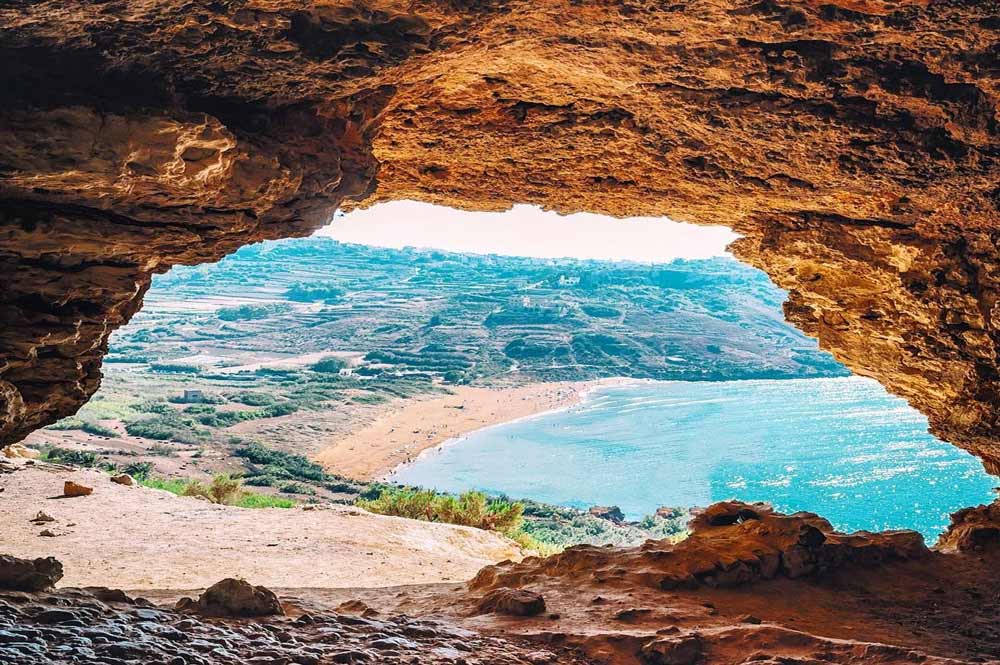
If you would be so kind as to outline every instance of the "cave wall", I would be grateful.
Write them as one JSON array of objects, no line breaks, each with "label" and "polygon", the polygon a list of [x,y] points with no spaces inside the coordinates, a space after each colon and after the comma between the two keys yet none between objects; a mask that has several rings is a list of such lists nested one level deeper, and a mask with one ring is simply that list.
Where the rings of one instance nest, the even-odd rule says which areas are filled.
[{"label": "cave wall", "polygon": [[137,311],[151,275],[178,263],[212,261],[248,242],[308,233],[328,220],[334,209],[403,197],[470,209],[501,210],[513,203],[535,203],[558,211],[657,216],[733,227],[744,235],[733,250],[790,292],[785,314],[857,373],[874,377],[928,415],[935,433],[982,456],[988,468],[999,471],[996,283],[1000,180],[997,102],[1000,97],[1000,4],[987,0],[678,0],[671,2],[433,0],[45,1],[13,0],[0,8],[0,266],[0,441],[11,441],[74,411],[97,387],[108,334]]}]

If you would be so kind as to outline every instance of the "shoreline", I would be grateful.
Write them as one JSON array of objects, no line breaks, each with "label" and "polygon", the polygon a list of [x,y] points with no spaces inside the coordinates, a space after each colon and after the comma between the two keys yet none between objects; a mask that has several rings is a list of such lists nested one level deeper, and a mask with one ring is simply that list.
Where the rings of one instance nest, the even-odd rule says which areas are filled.
[{"label": "shoreline", "polygon": [[638,380],[622,377],[573,382],[530,383],[522,386],[500,388],[459,386],[449,395],[405,401],[394,405],[372,423],[323,447],[314,457],[328,472],[359,480],[385,480],[398,469],[414,462],[426,453],[458,442],[477,431],[571,408],[579,404],[596,389],[606,386],[634,384]]}]

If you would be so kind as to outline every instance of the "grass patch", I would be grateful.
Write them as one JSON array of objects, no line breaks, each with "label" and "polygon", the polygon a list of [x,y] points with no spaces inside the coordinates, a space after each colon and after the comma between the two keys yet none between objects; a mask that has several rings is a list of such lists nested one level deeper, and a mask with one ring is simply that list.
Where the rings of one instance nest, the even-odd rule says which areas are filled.
[{"label": "grass patch", "polygon": [[246,508],[291,508],[297,505],[295,501],[284,497],[277,497],[248,491],[243,488],[242,480],[226,474],[219,474],[209,484],[199,480],[152,478],[140,479],[140,484],[146,487],[168,491],[179,496],[202,497],[213,503]]},{"label": "grass patch", "polygon": [[97,436],[101,436],[109,438],[118,438],[119,434],[113,430],[99,423],[75,417],[65,418],[47,427],[46,429],[61,431],[65,431],[76,430]]}]

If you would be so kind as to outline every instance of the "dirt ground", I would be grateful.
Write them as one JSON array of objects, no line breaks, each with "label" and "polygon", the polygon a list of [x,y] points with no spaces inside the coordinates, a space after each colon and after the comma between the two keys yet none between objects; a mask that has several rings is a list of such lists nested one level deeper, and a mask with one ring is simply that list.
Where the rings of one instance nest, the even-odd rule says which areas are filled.
[{"label": "dirt ground", "polygon": [[[149,488],[117,486],[102,472],[35,466],[0,476],[0,552],[21,557],[55,556],[66,566],[62,586],[100,585],[135,590],[173,588],[186,589],[206,587],[226,577],[241,577],[256,584],[277,587],[380,587],[404,584],[468,580],[484,565],[521,556],[518,546],[491,531],[369,514],[355,507],[339,506],[311,509],[245,509],[222,506]],[[60,499],[64,480],[72,480],[94,488],[92,496]],[[56,520],[36,525],[30,521],[42,510]],[[50,537],[40,535],[45,529],[57,535]]]}]

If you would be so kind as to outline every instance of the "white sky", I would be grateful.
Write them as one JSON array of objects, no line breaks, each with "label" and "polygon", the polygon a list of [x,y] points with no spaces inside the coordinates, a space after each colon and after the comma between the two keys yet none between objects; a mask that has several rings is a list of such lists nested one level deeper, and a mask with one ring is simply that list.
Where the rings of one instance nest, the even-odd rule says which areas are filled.
[{"label": "white sky", "polygon": [[620,219],[586,213],[564,216],[529,205],[518,205],[503,213],[467,212],[415,201],[397,201],[381,204],[346,214],[338,213],[330,225],[319,230],[315,235],[331,237],[342,242],[393,248],[412,247],[470,253],[553,258],[569,257],[583,259],[626,260],[645,262],[664,262],[679,258],[705,258],[728,255],[724,247],[739,236],[724,226],[697,226],[675,222],[665,218],[636,218]]}]

